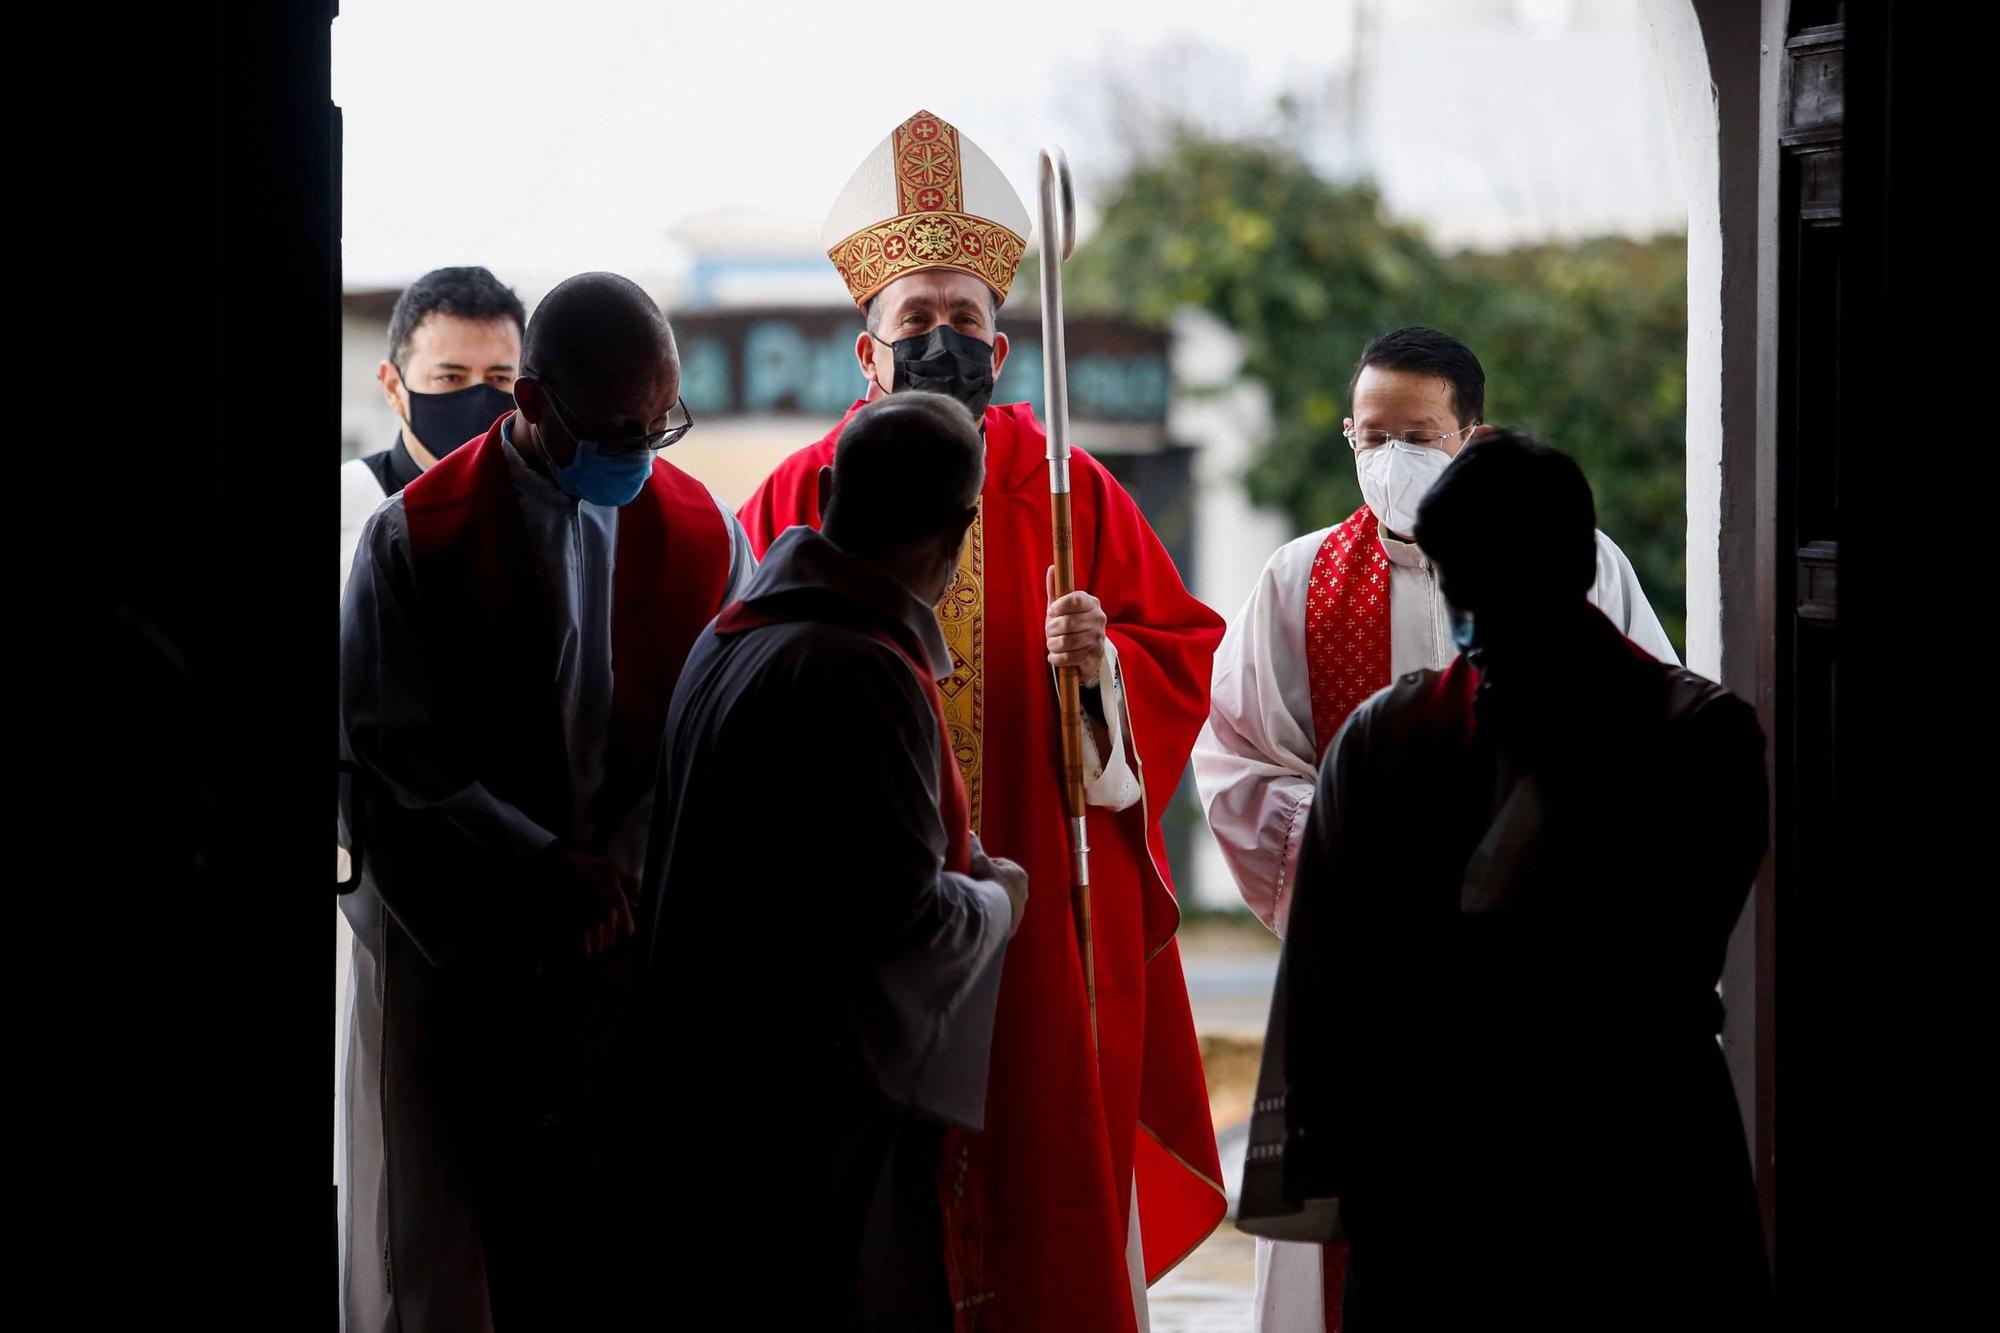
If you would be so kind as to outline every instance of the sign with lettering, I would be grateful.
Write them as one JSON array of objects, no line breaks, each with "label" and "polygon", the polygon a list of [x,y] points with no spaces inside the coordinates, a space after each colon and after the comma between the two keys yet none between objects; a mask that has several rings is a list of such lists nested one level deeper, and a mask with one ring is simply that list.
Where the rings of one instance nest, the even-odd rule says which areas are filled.
[{"label": "sign with lettering", "polygon": [[[863,326],[858,312],[824,308],[692,311],[672,315],[682,360],[682,395],[699,420],[739,415],[792,414],[836,420],[863,391],[863,382],[856,362],[855,341]],[[1163,434],[1170,392],[1167,334],[1112,319],[1076,318],[1067,325],[1068,377],[1072,420],[1153,428]],[[993,397],[996,402],[1028,401],[1039,417],[1044,407],[1039,319],[1003,315],[999,324],[1011,347]]]}]

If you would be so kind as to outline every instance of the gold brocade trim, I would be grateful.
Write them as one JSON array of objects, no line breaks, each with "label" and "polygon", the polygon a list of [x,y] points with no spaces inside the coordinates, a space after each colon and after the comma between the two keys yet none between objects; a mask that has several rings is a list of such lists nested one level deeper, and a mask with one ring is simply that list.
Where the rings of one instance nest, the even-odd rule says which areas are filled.
[{"label": "gold brocade trim", "polygon": [[1226,1198],[1226,1190],[1222,1183],[1196,1168],[1174,1149],[1170,1146],[1154,1131],[1142,1121],[1137,1121],[1137,1127],[1155,1142],[1170,1158],[1200,1181]]},{"label": "gold brocade trim", "polygon": [[1025,240],[1000,224],[956,211],[912,212],[860,230],[834,245],[827,253],[856,303],[865,303],[889,283],[910,272],[939,267],[957,269],[982,279],[1004,300],[1025,251]]},{"label": "gold brocade trim", "polygon": [[982,749],[984,713],[984,595],[983,498],[978,513],[968,533],[954,578],[937,605],[937,618],[951,656],[952,672],[940,685],[951,747],[964,779],[973,833],[980,833],[982,805]]},{"label": "gold brocade trim", "polygon": [[963,208],[963,183],[957,130],[928,111],[920,111],[894,130],[892,148],[898,187],[898,211],[903,214],[926,212],[960,212]]}]

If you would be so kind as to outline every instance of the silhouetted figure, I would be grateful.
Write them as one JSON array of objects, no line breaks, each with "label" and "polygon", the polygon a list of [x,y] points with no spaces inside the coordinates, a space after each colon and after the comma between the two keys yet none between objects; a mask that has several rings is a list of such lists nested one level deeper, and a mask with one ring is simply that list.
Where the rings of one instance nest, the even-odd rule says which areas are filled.
[{"label": "silhouetted figure", "polygon": [[1445,670],[1410,673],[1357,708],[1327,752],[1307,832],[1274,1002],[1244,1185],[1243,1229],[1280,1239],[1352,1242],[1343,1310],[1351,1333],[1390,1328],[1726,1328],[1755,1323],[1765,1306],[1768,1276],[1743,1133],[1717,1034],[1722,1016],[1716,989],[1727,941],[1767,845],[1763,738],[1751,708],[1717,685],[1641,652],[1585,600],[1595,571],[1594,509],[1587,481],[1565,454],[1503,431],[1466,446],[1419,508],[1415,537],[1438,566],[1462,654]]},{"label": "silhouetted figure", "polygon": [[937,684],[953,667],[933,608],[956,572],[984,479],[984,446],[967,410],[943,395],[911,391],[863,407],[846,426],[821,485],[825,533],[795,525],[771,546],[741,602],[726,609],[692,650],[670,712],[639,926],[640,971],[630,1032],[633,1169],[627,1182],[634,1318],[650,1300],[656,1327],[680,1291],[658,1275],[680,1270],[715,1294],[718,1327],[947,1333],[953,1325],[940,1186],[940,1144],[945,1124],[980,1129],[1004,951],[1027,903],[1027,872],[980,849]]}]

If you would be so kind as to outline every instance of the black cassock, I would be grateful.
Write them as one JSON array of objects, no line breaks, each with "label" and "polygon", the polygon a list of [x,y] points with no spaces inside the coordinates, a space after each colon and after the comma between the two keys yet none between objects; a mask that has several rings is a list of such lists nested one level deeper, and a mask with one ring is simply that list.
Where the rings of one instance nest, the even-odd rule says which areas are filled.
[{"label": "black cassock", "polygon": [[1404,677],[1357,710],[1326,753],[1305,839],[1254,1110],[1239,1222],[1244,1230],[1282,1240],[1351,1242],[1344,1320],[1348,1333],[1390,1328],[1736,1328],[1757,1322],[1766,1307],[1768,1276],[1741,1122],[1717,1036],[1722,1013],[1716,990],[1727,942],[1767,845],[1763,737],[1751,708],[1715,684],[1644,656],[1598,616],[1589,647],[1565,677],[1563,719],[1502,748],[1477,672],[1465,661]]},{"label": "black cassock", "polygon": [[942,1124],[979,1128],[984,1112],[987,1054],[1011,910],[999,884],[946,870],[947,836],[938,805],[942,752],[936,716],[906,653],[942,677],[950,663],[933,611],[892,580],[808,528],[794,528],[773,545],[743,599],[754,627],[731,633],[729,612],[697,642],[679,682],[668,725],[639,926],[640,972],[629,1022],[627,1118],[635,1149],[629,1228],[640,1301],[651,1284],[668,1310],[695,1290],[720,1327],[950,1329],[936,1163]]}]

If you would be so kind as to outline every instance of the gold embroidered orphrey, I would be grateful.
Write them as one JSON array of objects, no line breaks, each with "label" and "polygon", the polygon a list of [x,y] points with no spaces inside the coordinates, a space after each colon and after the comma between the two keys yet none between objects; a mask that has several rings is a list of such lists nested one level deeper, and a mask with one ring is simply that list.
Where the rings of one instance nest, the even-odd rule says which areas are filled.
[{"label": "gold embroidered orphrey", "polygon": [[982,803],[981,760],[984,713],[984,571],[983,500],[964,544],[955,576],[937,606],[937,618],[949,650],[952,672],[940,685],[951,747],[965,784],[973,833],[980,832]]},{"label": "gold embroidered orphrey", "polygon": [[958,213],[963,211],[963,188],[957,130],[931,114],[921,110],[894,131],[892,147],[897,178],[899,214],[946,212]]},{"label": "gold embroidered orphrey", "polygon": [[984,280],[1004,300],[1025,251],[1025,239],[995,222],[963,213],[963,175],[957,130],[931,113],[920,111],[894,130],[892,143],[899,215],[856,232],[834,245],[827,253],[856,303],[863,303],[904,273],[931,267],[954,267]]}]

